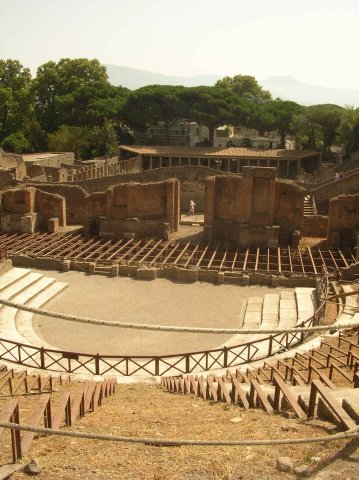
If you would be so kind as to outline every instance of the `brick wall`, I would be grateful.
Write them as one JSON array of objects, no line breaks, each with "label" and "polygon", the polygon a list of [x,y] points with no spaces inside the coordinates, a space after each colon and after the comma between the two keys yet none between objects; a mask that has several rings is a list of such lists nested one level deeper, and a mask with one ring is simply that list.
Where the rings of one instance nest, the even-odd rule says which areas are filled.
[{"label": "brick wall", "polygon": [[359,171],[355,171],[354,173],[349,174],[345,174],[344,178],[341,179],[335,182],[328,183],[316,188],[311,189],[311,194],[314,196],[319,213],[325,214],[328,212],[330,199],[337,196],[341,194],[353,194],[358,193],[359,185]]},{"label": "brick wall", "polygon": [[303,223],[303,236],[318,238],[326,238],[328,229],[328,216],[320,215],[311,215],[309,216],[304,216]]},{"label": "brick wall", "polygon": [[356,246],[357,242],[356,238],[359,233],[359,194],[357,195],[341,195],[335,198],[331,199],[329,207],[328,232],[328,245],[333,248],[344,247],[349,247],[353,248]]},{"label": "brick wall", "polygon": [[190,200],[193,200],[196,204],[196,210],[203,213],[205,209],[205,181],[209,176],[218,175],[224,175],[238,177],[238,175],[218,171],[207,167],[189,166],[182,167],[172,167],[157,169],[136,173],[93,179],[83,180],[75,183],[83,188],[89,193],[94,192],[103,191],[112,186],[120,183],[132,181],[140,183],[144,183],[162,181],[172,178],[177,178],[180,182],[180,191],[181,195],[180,206],[182,212],[188,212]]},{"label": "brick wall", "polygon": [[280,243],[290,245],[291,241],[292,233],[297,230],[303,233],[304,203],[304,190],[298,186],[282,181],[276,181],[274,216],[274,224],[280,226],[279,239]]},{"label": "brick wall", "polygon": [[211,226],[212,237],[221,238],[246,244],[267,245],[272,240],[278,240],[283,244],[291,244],[293,231],[298,230],[302,233],[303,225],[304,203],[304,190],[292,184],[280,181],[275,181],[274,172],[269,168],[246,167],[243,178],[236,176],[208,177],[206,184],[206,201],[205,224]]},{"label": "brick wall", "polygon": [[[162,182],[142,184],[132,182],[114,186],[103,192],[94,192],[89,194],[80,186],[66,183],[52,184],[35,184],[36,188],[43,192],[54,194],[55,197],[60,196],[64,198],[66,203],[66,222],[70,225],[86,225],[90,230],[99,228],[99,217],[104,216],[117,221],[117,231],[120,219],[124,221],[131,217],[138,218],[142,221],[153,221],[148,224],[152,231],[157,229],[157,233],[162,232],[164,223],[169,223],[171,232],[178,230],[179,218],[179,206],[180,196],[178,179],[169,179]],[[145,234],[146,227],[137,226],[139,232]],[[157,227],[153,226],[157,222]]]}]

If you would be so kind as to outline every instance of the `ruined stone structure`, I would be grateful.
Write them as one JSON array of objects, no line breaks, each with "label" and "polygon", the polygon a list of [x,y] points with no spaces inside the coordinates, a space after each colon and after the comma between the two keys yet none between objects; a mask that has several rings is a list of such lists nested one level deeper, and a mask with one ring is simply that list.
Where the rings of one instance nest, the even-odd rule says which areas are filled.
[{"label": "ruined stone structure", "polygon": [[329,207],[328,234],[328,243],[331,248],[348,247],[353,248],[357,246],[357,240],[359,233],[359,194],[355,195],[341,195],[330,200]]},{"label": "ruined stone structure", "polygon": [[179,208],[179,180],[172,179],[165,182],[142,184],[130,183],[118,185],[102,193],[92,193],[85,198],[85,206],[87,218],[85,223],[89,231],[98,230],[100,236],[133,237],[157,237],[168,239],[170,234],[178,229],[180,215]]},{"label": "ruined stone structure", "polygon": [[279,244],[297,244],[302,233],[304,202],[304,192],[301,188],[275,180],[275,168],[244,167],[243,178],[235,176],[219,176],[208,178],[206,184],[205,230],[208,237],[238,242],[241,246],[251,245],[275,247]]},{"label": "ruined stone structure", "polygon": [[[178,180],[172,179],[162,182],[142,184],[128,183],[117,185],[108,189],[104,192],[95,192],[88,195],[81,187],[70,185],[61,185],[41,184],[36,188],[32,187],[10,190],[4,193],[2,199],[2,209],[1,224],[3,232],[15,232],[30,233],[40,230],[54,231],[56,226],[75,225],[83,226],[85,233],[94,233],[104,236],[156,237],[168,239],[170,233],[178,230],[180,214],[179,209],[180,196]],[[54,218],[58,218],[58,222],[50,220]]]},{"label": "ruined stone structure", "polygon": [[0,147],[0,170],[1,184],[4,185],[11,183],[11,180],[22,180],[26,174],[26,167],[22,156],[20,155],[9,153],[5,153]]},{"label": "ruined stone structure", "polygon": [[318,171],[321,163],[321,154],[315,151],[274,149],[267,150],[233,147],[188,147],[148,146],[129,146],[121,145],[119,148],[119,155],[120,159],[131,158],[135,156],[141,156],[144,170],[150,170],[156,168],[160,168],[192,165],[210,167],[220,171],[234,173],[242,173],[246,166],[274,167],[276,171],[276,176],[284,178],[295,178],[303,169],[309,172]]},{"label": "ruined stone structure", "polygon": [[6,232],[31,233],[43,230],[47,230],[53,233],[59,228],[57,227],[66,225],[66,203],[64,198],[55,194],[43,192],[32,187],[22,189],[17,189],[9,190],[2,195],[1,216],[1,231]]}]

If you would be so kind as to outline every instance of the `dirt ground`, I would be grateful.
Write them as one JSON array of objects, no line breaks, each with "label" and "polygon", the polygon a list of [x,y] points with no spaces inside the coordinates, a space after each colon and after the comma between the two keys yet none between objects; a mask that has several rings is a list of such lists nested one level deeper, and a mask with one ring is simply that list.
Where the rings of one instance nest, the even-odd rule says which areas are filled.
[{"label": "dirt ground", "polygon": [[[347,458],[359,445],[353,441],[274,446],[225,447],[198,447],[194,446],[162,447],[139,444],[119,443],[59,437],[41,437],[34,441],[26,460],[36,458],[42,467],[42,473],[36,478],[67,480],[77,479],[86,480],[250,480],[281,480],[294,479],[295,475],[276,471],[276,459],[280,456],[289,456],[296,466],[304,464],[309,466],[314,476],[324,468],[336,471],[335,462],[339,458]],[[225,440],[309,437],[329,435],[339,430],[333,424],[317,420],[305,422],[279,415],[268,415],[257,409],[245,411],[233,405],[217,404],[186,395],[170,394],[153,385],[118,385],[116,395],[105,400],[103,406],[79,421],[71,429],[77,431],[116,435],[148,437],[160,439],[190,439]],[[346,461],[346,476],[324,476],[323,479],[354,480],[358,478],[358,464],[354,464],[350,472]],[[25,474],[17,473],[11,478],[25,480]]]},{"label": "dirt ground", "polygon": [[[204,282],[189,284],[176,283],[165,279],[157,279],[153,281],[140,281],[123,277],[108,277],[71,271],[66,272],[38,271],[70,285],[57,297],[48,303],[44,308],[54,311],[116,322],[126,322],[203,327],[234,328],[239,327],[239,314],[243,299],[252,296],[262,296],[266,293],[278,293],[284,289],[253,286],[243,287],[232,285],[214,285]],[[35,315],[33,324],[38,335],[57,348],[73,351],[114,355],[162,355],[214,348],[225,342],[229,337],[225,335],[160,332],[86,325]]]}]

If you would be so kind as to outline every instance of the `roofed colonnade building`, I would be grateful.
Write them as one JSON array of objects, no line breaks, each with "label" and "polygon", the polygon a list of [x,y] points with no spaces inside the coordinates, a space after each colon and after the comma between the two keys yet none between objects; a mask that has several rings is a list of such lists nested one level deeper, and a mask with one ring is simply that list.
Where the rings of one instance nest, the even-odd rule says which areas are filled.
[{"label": "roofed colonnade building", "polygon": [[238,173],[243,173],[243,168],[247,166],[272,167],[276,168],[276,176],[282,178],[296,178],[303,170],[308,173],[319,171],[321,162],[321,153],[308,150],[297,150],[271,149],[267,150],[233,147],[226,148],[210,147],[185,147],[163,146],[134,146],[119,145],[119,159],[127,159],[139,156],[142,160],[142,166],[144,170],[149,170],[160,168],[182,166],[206,166],[223,172]]}]

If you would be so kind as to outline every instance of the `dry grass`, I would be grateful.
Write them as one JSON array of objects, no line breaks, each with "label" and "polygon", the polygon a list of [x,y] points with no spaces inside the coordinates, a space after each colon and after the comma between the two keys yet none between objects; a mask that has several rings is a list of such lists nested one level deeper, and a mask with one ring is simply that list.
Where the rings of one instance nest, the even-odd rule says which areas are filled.
[{"label": "dry grass", "polygon": [[[86,480],[128,479],[159,480],[194,480],[287,479],[293,476],[276,471],[275,464],[277,456],[290,456],[297,465],[305,463],[315,468],[319,465],[312,458],[319,457],[322,463],[331,459],[346,444],[337,442],[333,443],[272,447],[159,447],[137,444],[103,442],[59,437],[43,437],[34,441],[27,459],[36,458],[44,469],[38,478],[68,480],[76,478]],[[106,434],[179,439],[211,439],[215,440],[253,438],[282,438],[326,435],[335,431],[335,427],[327,422],[315,421],[308,423],[278,415],[268,415],[260,410],[244,411],[238,407],[208,402],[198,398],[167,393],[152,384],[119,385],[116,394],[105,401],[103,406],[94,413],[88,415],[74,426],[73,430]],[[12,479],[25,479],[25,474],[17,473]],[[230,421],[233,417],[240,417],[241,421],[235,424]]]}]

